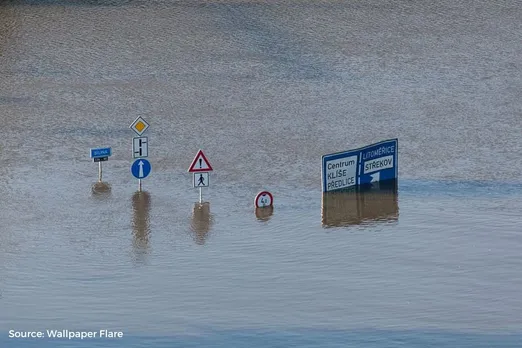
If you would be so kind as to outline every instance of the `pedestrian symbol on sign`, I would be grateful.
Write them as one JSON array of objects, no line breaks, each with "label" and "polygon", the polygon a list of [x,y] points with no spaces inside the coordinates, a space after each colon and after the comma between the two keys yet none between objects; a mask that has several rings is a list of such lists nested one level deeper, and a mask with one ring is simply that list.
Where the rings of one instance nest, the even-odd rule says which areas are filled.
[{"label": "pedestrian symbol on sign", "polygon": [[205,187],[209,187],[209,173],[207,172],[200,172],[198,173],[194,173],[193,176],[193,187],[195,188],[200,187],[198,188]]}]

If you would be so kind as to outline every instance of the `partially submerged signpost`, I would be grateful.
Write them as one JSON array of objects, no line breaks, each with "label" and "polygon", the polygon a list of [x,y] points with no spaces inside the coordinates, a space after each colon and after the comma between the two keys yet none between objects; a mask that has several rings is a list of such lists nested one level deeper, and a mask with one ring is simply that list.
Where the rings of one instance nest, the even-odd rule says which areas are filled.
[{"label": "partially submerged signpost", "polygon": [[398,215],[397,192],[398,162],[398,139],[390,139],[356,149],[322,156],[322,215],[323,227],[344,226],[361,223],[368,220],[396,220]]},{"label": "partially submerged signpost", "polygon": [[273,200],[274,202],[273,196],[270,192],[266,191],[260,191],[256,196],[254,200],[255,209],[255,213],[258,220],[262,221],[266,221],[270,218],[273,213]]},{"label": "partially submerged signpost", "polygon": [[199,203],[202,204],[202,187],[209,187],[209,172],[214,170],[213,168],[201,149],[197,153],[192,163],[189,167],[188,172],[193,173],[193,188],[199,188]]},{"label": "partially submerged signpost", "polygon": [[336,191],[354,187],[372,186],[376,183],[392,180],[396,180],[398,176],[398,139],[390,139],[356,149],[322,156],[322,191],[327,192]]},{"label": "partially submerged signpost", "polygon": [[140,137],[133,137],[133,158],[137,158],[136,159],[131,166],[131,171],[132,175],[138,179],[138,191],[142,191],[142,185],[141,180],[149,175],[151,171],[151,165],[149,161],[144,157],[148,157],[148,137],[142,137],[142,134],[149,128],[149,124],[140,116],[134,120],[132,124],[129,127]]},{"label": "partially submerged signpost", "polygon": [[90,157],[94,159],[93,160],[94,162],[98,162],[99,165],[98,182],[102,183],[102,162],[104,161],[108,161],[108,159],[111,155],[112,154],[111,149],[110,147],[106,148],[94,148],[90,150]]}]

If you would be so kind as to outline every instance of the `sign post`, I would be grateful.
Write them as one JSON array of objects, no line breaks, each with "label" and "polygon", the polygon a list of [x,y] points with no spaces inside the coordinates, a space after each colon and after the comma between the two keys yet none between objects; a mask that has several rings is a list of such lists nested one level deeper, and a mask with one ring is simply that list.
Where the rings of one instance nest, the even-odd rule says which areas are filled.
[{"label": "sign post", "polygon": [[90,157],[93,158],[93,162],[98,162],[99,166],[98,175],[98,182],[102,182],[102,162],[108,160],[108,159],[112,154],[110,146],[109,148],[95,148],[91,149]]},{"label": "sign post", "polygon": [[138,159],[131,165],[131,171],[134,176],[138,179],[138,191],[141,192],[142,188],[142,184],[141,179],[147,177],[151,170],[151,166],[148,160],[143,158],[148,157],[148,137],[142,137],[142,134],[149,128],[149,124],[140,116],[133,121],[133,123],[129,126],[139,137],[133,137],[133,158]]},{"label": "sign post", "polygon": [[193,187],[195,188],[199,188],[199,203],[202,203],[202,188],[205,187],[209,187],[209,172],[196,172],[194,173],[193,174]]},{"label": "sign post", "polygon": [[254,200],[255,209],[255,213],[258,220],[263,221],[268,221],[273,213],[273,196],[270,192],[266,191],[260,191],[256,196]]},{"label": "sign post", "polygon": [[209,172],[214,170],[213,168],[201,149],[200,149],[189,167],[188,172],[193,173],[193,188],[199,188],[199,203],[202,204],[202,187],[209,187]]},{"label": "sign post", "polygon": [[322,191],[327,192],[340,190],[356,186],[373,186],[380,182],[397,179],[398,175],[398,139],[390,139],[364,147],[352,150],[330,154],[322,156]]}]

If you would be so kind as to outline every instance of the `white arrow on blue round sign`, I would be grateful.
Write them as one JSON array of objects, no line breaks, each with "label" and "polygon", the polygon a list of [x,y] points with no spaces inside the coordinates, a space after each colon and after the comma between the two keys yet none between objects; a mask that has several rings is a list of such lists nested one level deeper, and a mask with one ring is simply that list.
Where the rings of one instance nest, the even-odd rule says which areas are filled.
[{"label": "white arrow on blue round sign", "polygon": [[151,169],[151,165],[149,161],[145,159],[139,159],[135,160],[131,167],[131,171],[134,177],[139,178],[137,179],[142,179],[146,177],[150,174]]}]

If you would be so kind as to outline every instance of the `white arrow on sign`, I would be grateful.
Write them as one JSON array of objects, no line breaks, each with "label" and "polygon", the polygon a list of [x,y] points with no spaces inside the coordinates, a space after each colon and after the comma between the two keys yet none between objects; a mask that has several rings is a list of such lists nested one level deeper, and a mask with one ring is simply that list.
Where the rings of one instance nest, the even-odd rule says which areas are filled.
[{"label": "white arrow on sign", "polygon": [[375,172],[377,173],[371,174],[371,183],[377,182],[380,181],[380,172]]},{"label": "white arrow on sign", "polygon": [[139,169],[138,177],[144,177],[143,169],[143,165],[144,165],[143,161],[141,161],[138,163]]}]

